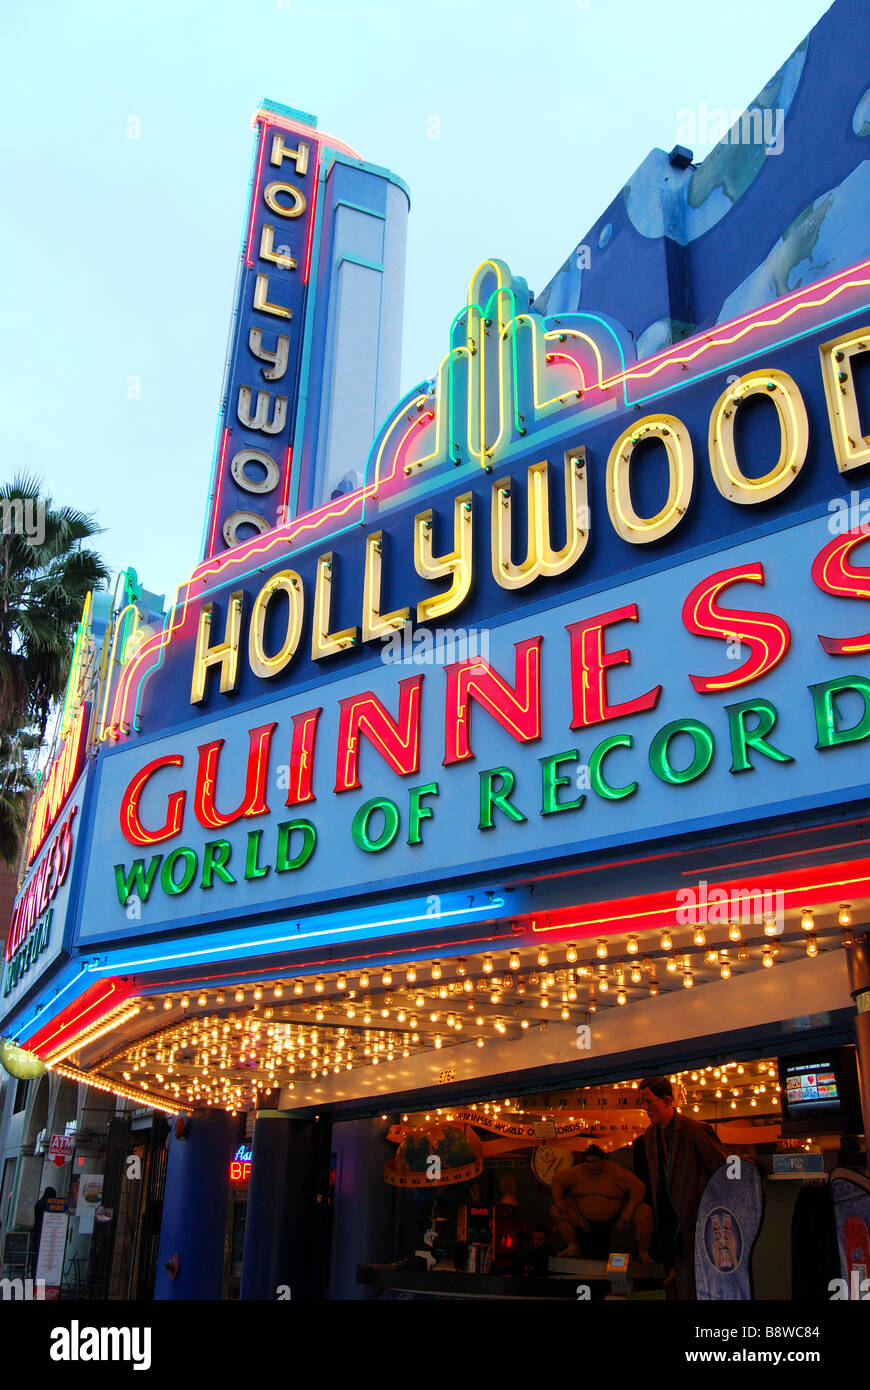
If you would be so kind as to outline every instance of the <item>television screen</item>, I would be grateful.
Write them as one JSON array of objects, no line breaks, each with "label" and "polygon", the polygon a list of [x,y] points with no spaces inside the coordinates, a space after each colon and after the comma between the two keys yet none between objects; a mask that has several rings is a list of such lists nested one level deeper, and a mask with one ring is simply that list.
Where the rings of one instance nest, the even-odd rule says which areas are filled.
[{"label": "television screen", "polygon": [[793,1135],[838,1131],[843,1133],[858,1132],[861,1128],[854,1049],[850,1047],[833,1047],[779,1059],[783,1133]]},{"label": "television screen", "polygon": [[803,1116],[809,1117],[838,1110],[840,1100],[835,1070],[828,1059],[806,1063],[786,1064],[786,1099],[789,1112],[795,1118]]}]

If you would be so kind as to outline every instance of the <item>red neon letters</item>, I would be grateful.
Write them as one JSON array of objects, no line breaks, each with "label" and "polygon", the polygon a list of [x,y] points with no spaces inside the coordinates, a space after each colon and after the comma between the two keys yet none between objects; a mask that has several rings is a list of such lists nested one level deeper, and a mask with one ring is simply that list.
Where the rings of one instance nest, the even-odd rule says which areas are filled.
[{"label": "red neon letters", "polygon": [[158,769],[165,766],[182,766],[184,761],[181,754],[165,755],[146,764],[131,780],[122,799],[120,811],[120,824],[122,832],[129,842],[139,845],[151,845],[171,838],[180,832],[183,822],[186,792],[173,792],[168,798],[166,819],[161,827],[155,831],[150,831],[143,826],[139,814],[139,803],[146,784]]},{"label": "red neon letters", "polygon": [[340,717],[337,750],[335,792],[359,787],[359,737],[363,732],[392,769],[403,776],[419,769],[420,721],[420,706],[423,674],[399,681],[399,718],[395,722],[371,690],[339,701]]},{"label": "red neon letters", "polygon": [[317,728],[322,708],[318,708],[292,716],[293,731],[291,745],[288,795],[285,803],[288,807],[315,799],[312,788],[314,750]]},{"label": "red neon letters", "polygon": [[[868,532],[855,529],[830,542],[817,556],[812,566],[812,578],[819,589],[832,595],[853,598],[870,598],[870,569],[856,569],[850,562],[849,558],[854,547],[868,538]],[[864,653],[870,650],[870,632],[850,638],[837,638],[818,635],[818,639],[824,650],[833,655],[848,655]]]},{"label": "red neon letters", "polygon": [[207,829],[220,829],[243,817],[253,817],[269,813],[265,797],[271,742],[276,722],[249,730],[249,749],[245,793],[242,801],[235,811],[225,814],[218,811],[215,802],[217,771],[220,752],[225,740],[220,739],[198,747],[199,758],[194,803],[195,818]]},{"label": "red neon letters", "polygon": [[19,946],[48,907],[65,881],[68,872],[72,850],[72,823],[78,808],[74,806],[62,824],[51,847],[46,853],[14,906],[5,952],[6,959],[10,960]]},{"label": "red neon letters", "polygon": [[634,700],[611,706],[608,701],[605,671],[610,667],[619,664],[631,664],[631,655],[628,649],[607,653],[604,648],[604,627],[623,621],[638,621],[638,608],[632,604],[566,627],[571,639],[571,672],[573,703],[572,730],[629,714],[644,711],[655,707],[662,690],[661,684]]},{"label": "red neon letters", "polygon": [[696,692],[707,693],[730,690],[756,679],[774,669],[784,657],[790,645],[790,629],[779,615],[736,609],[720,609],[717,604],[718,595],[731,584],[742,581],[764,584],[764,570],[760,562],[720,571],[701,581],[686,598],[682,612],[683,623],[691,633],[749,645],[750,656],[737,670],[715,677],[688,676]]},{"label": "red neon letters", "polygon": [[521,742],[538,740],[541,736],[540,655],[542,635],[515,644],[515,683],[513,687],[487,663],[476,657],[446,666],[445,747],[444,766],[472,757],[469,726],[470,702],[473,698],[502,725],[513,738]]}]

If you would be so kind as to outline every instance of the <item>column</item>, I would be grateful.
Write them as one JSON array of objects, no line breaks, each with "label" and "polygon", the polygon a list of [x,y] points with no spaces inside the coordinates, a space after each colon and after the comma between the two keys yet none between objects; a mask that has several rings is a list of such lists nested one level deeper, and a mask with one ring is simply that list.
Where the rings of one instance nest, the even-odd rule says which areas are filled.
[{"label": "column", "polygon": [[254,1126],[240,1296],[242,1300],[310,1299],[320,1297],[320,1271],[315,1258],[317,1234],[323,1209],[323,1194],[318,1192],[318,1155],[325,1128],[277,1111],[259,1111]]},{"label": "column", "polygon": [[[222,1294],[225,1227],[227,1218],[230,1163],[237,1144],[238,1121],[223,1110],[203,1110],[183,1119],[184,1132],[179,1138],[174,1124],[170,1141],[154,1296],[155,1300],[221,1300]],[[175,1268],[175,1275],[166,1267],[169,1263]]]}]

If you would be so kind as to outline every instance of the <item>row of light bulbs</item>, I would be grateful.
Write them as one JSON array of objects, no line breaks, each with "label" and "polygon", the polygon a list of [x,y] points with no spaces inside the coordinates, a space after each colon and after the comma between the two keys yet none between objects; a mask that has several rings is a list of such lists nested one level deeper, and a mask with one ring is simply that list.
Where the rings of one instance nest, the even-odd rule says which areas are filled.
[{"label": "row of light bulbs", "polygon": [[[358,989],[367,990],[378,973],[382,987],[391,988],[394,982],[394,968],[387,965],[376,971],[363,968],[358,974]],[[769,937],[781,935],[781,925],[772,913],[763,916],[763,933]],[[815,926],[814,910],[807,908],[801,910],[800,927],[807,933],[813,933]],[[843,903],[838,908],[838,924],[842,929],[852,926],[851,904]],[[613,945],[612,939],[598,938],[594,955],[600,960],[607,959]],[[625,953],[634,957],[640,950],[640,938],[634,933],[627,935]],[[420,966],[411,962],[405,968],[405,985],[417,984]],[[673,933],[666,928],[660,932],[659,947],[665,952],[673,949]],[[738,922],[728,922],[728,939],[736,944],[742,940],[742,928]],[[521,956],[516,949],[508,954],[507,967],[512,973],[522,969]],[[550,963],[550,950],[542,945],[536,952],[537,967],[546,968]],[[428,965],[431,981],[440,981],[443,976],[443,964],[436,959]],[[564,950],[567,964],[576,964],[580,958],[576,943],[569,943]],[[698,925],[693,932],[693,945],[704,948],[707,938],[704,928]],[[494,957],[488,953],[483,956],[481,967],[484,975],[491,975],[495,969]],[[348,975],[341,971],[335,979],[335,987],[340,994],[348,991]],[[298,998],[304,995],[307,981],[302,977],[294,979],[292,994]],[[327,988],[326,976],[315,976],[313,988],[315,994],[323,994]],[[456,960],[457,975],[461,978],[467,977],[467,960],[461,957]],[[272,986],[272,997],[279,1001],[285,994],[285,986],[279,982]],[[255,1002],[261,1002],[265,992],[262,984],[253,986],[252,995]],[[246,998],[246,990],[240,985],[233,993],[234,1002],[243,1003]],[[223,1006],[227,1001],[227,993],[220,989],[215,996],[216,1006]],[[191,996],[183,992],[178,1001],[181,1008],[190,1008]],[[208,1005],[208,995],[201,991],[195,1000],[200,1007]],[[170,1011],[174,1002],[172,996],[165,996],[162,1008]],[[156,1007],[152,999],[146,1005],[150,1012]]]},{"label": "row of light bulbs", "polygon": [[[624,953],[633,958],[627,966],[619,959],[604,965],[613,943],[601,937],[594,948],[598,963],[579,963],[578,947],[570,942],[565,948],[565,960],[577,969],[567,971],[568,989],[563,991],[560,1017],[567,1022],[570,1017],[569,1003],[577,1002],[576,979],[590,980],[588,998],[584,1007],[589,1014],[597,1011],[597,998],[610,990],[608,970],[612,969],[615,976],[615,998],[618,1006],[628,1003],[627,981],[636,986],[648,975],[650,997],[659,994],[655,960],[637,956],[641,941],[635,934],[628,935]],[[476,985],[468,974],[468,963],[463,957],[455,960],[457,981],[463,992],[490,990],[488,1002],[499,1004],[501,991],[515,986],[518,994],[526,993],[525,980],[515,974],[523,967],[519,952],[513,949],[507,956],[507,969],[512,975],[496,976],[494,956],[484,954],[480,967],[483,972]],[[665,966],[669,974],[682,974],[683,988],[693,988],[695,981],[690,953],[680,952],[666,957]],[[386,965],[378,970],[364,969],[358,973],[358,988],[368,990],[377,976],[385,990],[392,987],[395,976],[394,968]],[[718,965],[721,978],[731,978],[732,967],[727,948],[706,948],[703,963],[709,966]],[[812,909],[802,909],[800,924],[805,934],[807,956],[817,956],[819,946],[813,930],[815,924]],[[532,971],[528,983],[540,985],[539,1008],[548,1009],[552,1002],[547,992],[558,984],[556,972],[550,971],[539,980]],[[737,944],[736,959],[743,962],[750,958],[749,947],[741,942],[741,926],[733,922],[728,925],[728,939]],[[353,1001],[356,991],[348,989],[347,973],[338,973],[334,987],[351,996],[343,1005],[349,1018],[357,1016]],[[762,948],[761,958],[764,968],[772,967],[781,950],[778,942]],[[851,905],[841,903],[838,915],[840,928],[852,926]],[[463,1020],[450,1011],[445,1018],[446,1027],[456,1034],[463,1031]],[[550,964],[550,950],[542,946],[536,951],[536,966],[545,971]],[[428,965],[431,982],[437,983],[443,980],[443,966],[437,959]],[[405,986],[417,984],[419,966],[410,963],[405,969]],[[764,918],[765,936],[780,935],[780,929],[774,916]],[[669,953],[673,948],[673,936],[666,928],[660,935],[660,949]],[[208,1083],[193,1081],[190,1093],[196,1100],[207,1093]],[[693,945],[706,947],[706,935],[700,926],[693,932]],[[496,1033],[503,1035],[508,1031],[504,1018],[489,1020]],[[291,990],[296,998],[304,994],[306,981],[300,978],[295,980]],[[369,998],[363,1000],[363,1023],[370,1024],[373,1020]],[[326,978],[318,975],[313,986],[315,995],[325,994]],[[265,987],[258,983],[251,991],[255,1004],[265,998]],[[271,986],[272,998],[280,1001],[286,989],[279,981]],[[248,995],[241,985],[232,992],[235,1003],[244,1003]],[[439,1030],[432,1038],[432,1046],[440,1049],[448,1039]],[[213,1001],[219,1007],[227,1004],[226,990],[218,990]],[[180,1008],[189,1009],[192,995],[183,992],[178,998]],[[203,990],[195,997],[199,1007],[207,1007],[210,998]],[[380,1016],[387,1019],[392,997],[385,996]],[[365,1051],[366,1060],[378,1064],[377,1048]],[[405,1022],[408,1017],[406,1008],[400,1003],[396,1021]],[[444,999],[450,996],[445,984],[432,994]],[[407,1035],[414,1047],[422,1046],[418,1032]],[[163,1010],[171,1010],[175,1001],[171,995],[163,999]],[[225,1076],[219,1079],[223,1093],[233,1086]],[[419,991],[414,1001],[422,1009],[425,1005],[425,996]],[[152,998],[144,1002],[145,1009],[154,1011],[157,1003]],[[317,1007],[317,1022],[325,1019],[324,1004]],[[440,1012],[429,1013],[429,1022],[440,1022]],[[268,1006],[262,1016],[269,1021],[275,1012]],[[416,1015],[410,1015],[410,1029],[419,1027]],[[530,1026],[528,1018],[520,1019],[520,1029],[527,1030]],[[480,1014],[473,1019],[479,1028],[486,1021]],[[479,1034],[475,1040],[478,1047],[485,1046],[485,1038]],[[401,1050],[409,1056],[407,1037]],[[467,1009],[474,1013],[474,1001],[468,1000]],[[172,1083],[172,1089],[180,1095],[179,1083]],[[328,1069],[320,1066],[320,1074],[325,1076]],[[341,1069],[330,1059],[333,1071]],[[567,973],[560,968],[559,981]]]},{"label": "row of light bulbs", "polygon": [[[719,964],[722,978],[730,978],[732,973],[726,947],[706,949],[704,959],[706,965]],[[809,911],[801,921],[806,934],[806,955],[813,957],[818,955],[818,939],[811,931],[814,921]],[[651,973],[655,963],[645,956],[630,967],[631,983],[641,983],[643,973]],[[477,989],[510,989],[513,984],[509,976],[496,977],[491,981],[482,978],[477,981]],[[468,975],[465,960],[459,959],[458,970],[464,992],[475,992],[475,983]],[[762,965],[767,968],[772,966],[779,951],[777,946],[762,948]],[[606,961],[612,944],[603,938],[597,942],[595,954],[599,961]],[[683,952],[666,960],[668,973],[678,973],[680,956],[686,962],[690,954]],[[667,952],[673,949],[673,938],[666,929],[660,936],[660,950]],[[736,944],[742,941],[741,927],[731,922],[728,929],[729,940]],[[580,963],[576,972],[580,978],[596,978],[592,965]],[[551,972],[540,980],[542,994],[557,983],[556,976]],[[546,948],[537,952],[537,965],[543,969],[550,964],[550,956]],[[698,947],[706,947],[706,935],[700,927],[693,933],[693,944]],[[495,968],[493,957],[485,956],[481,965],[485,976],[491,976]],[[635,956],[639,948],[638,938],[629,936],[625,949],[628,955]],[[381,984],[388,989],[393,983],[393,971],[386,967],[381,973]],[[371,988],[371,973],[363,970],[358,979],[359,989]],[[507,967],[513,972],[522,968],[518,953],[511,953]],[[326,983],[324,977],[316,977],[313,988],[317,995],[325,993]],[[305,980],[297,979],[293,986],[293,994],[299,998],[305,992]],[[750,960],[749,946],[741,944],[736,955],[739,961]],[[437,961],[430,966],[432,980],[442,979],[442,968]],[[182,1010],[191,1007],[191,996],[184,992],[177,1001]],[[221,1007],[227,1003],[227,993],[218,990],[214,999],[215,1006]],[[264,986],[256,985],[251,993],[257,1004],[264,998]],[[347,992],[347,976],[338,975],[335,987],[341,992]],[[272,997],[279,1001],[285,993],[282,983],[272,986]],[[568,946],[565,957],[570,964],[577,961],[576,947]],[[240,986],[233,994],[234,1002],[244,1003],[246,991]],[[209,996],[202,991],[195,999],[198,1006],[207,1007]],[[405,983],[416,983],[416,970],[409,966]],[[175,1002],[172,996],[165,996],[162,1009],[170,1011]],[[691,967],[686,964],[684,985],[692,987]],[[349,1018],[355,1017],[356,1010],[352,1001],[345,1005]],[[419,992],[415,1001],[418,1008],[424,1007],[425,997]],[[440,998],[450,997],[447,985],[441,987]],[[525,981],[517,980],[519,994],[525,993]],[[619,975],[622,962],[618,959],[612,964]],[[150,999],[145,1007],[153,1012],[157,1005]],[[765,928],[766,936],[779,935],[778,929],[769,931]],[[264,1015],[270,1019],[274,1013],[267,1007]],[[536,984],[540,982],[532,975],[529,982]],[[387,1009],[381,1007],[381,1015],[387,1017]]]}]

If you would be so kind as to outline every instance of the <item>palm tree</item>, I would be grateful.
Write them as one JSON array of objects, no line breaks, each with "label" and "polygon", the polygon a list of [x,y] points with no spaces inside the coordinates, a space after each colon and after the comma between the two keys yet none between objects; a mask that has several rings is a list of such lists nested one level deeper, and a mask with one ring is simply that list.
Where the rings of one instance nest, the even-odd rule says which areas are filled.
[{"label": "palm tree", "polygon": [[70,507],[55,508],[51,497],[43,495],[41,481],[22,475],[0,488],[0,730],[13,734],[18,728],[35,725],[43,738],[52,703],[61,697],[66,684],[77,626],[87,594],[104,586],[110,577],[98,554],[81,543],[100,533],[92,517]]},{"label": "palm tree", "polygon": [[98,554],[81,543],[100,533],[92,517],[70,507],[55,508],[52,498],[44,494],[41,481],[23,474],[0,486],[0,858],[8,864],[15,862],[34,785],[33,754],[42,744],[52,704],[62,696],[67,682],[77,627],[88,592],[104,587],[110,577]]},{"label": "palm tree", "polygon": [[41,740],[35,732],[23,731],[13,737],[0,731],[0,861],[10,868],[15,867],[26,827],[31,796],[36,786],[36,779],[30,762],[40,747]]}]

